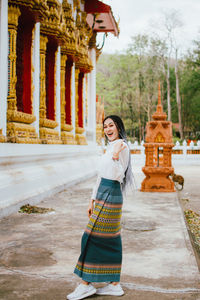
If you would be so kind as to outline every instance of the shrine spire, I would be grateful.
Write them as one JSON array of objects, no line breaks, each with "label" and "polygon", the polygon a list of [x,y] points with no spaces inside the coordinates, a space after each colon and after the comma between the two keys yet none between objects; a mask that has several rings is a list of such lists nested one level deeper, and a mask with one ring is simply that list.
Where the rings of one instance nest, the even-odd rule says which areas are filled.
[{"label": "shrine spire", "polygon": [[165,112],[163,112],[163,107],[161,101],[161,95],[160,80],[158,83],[158,101],[157,108],[156,112],[152,115],[152,118],[155,120],[166,120],[167,116]]}]

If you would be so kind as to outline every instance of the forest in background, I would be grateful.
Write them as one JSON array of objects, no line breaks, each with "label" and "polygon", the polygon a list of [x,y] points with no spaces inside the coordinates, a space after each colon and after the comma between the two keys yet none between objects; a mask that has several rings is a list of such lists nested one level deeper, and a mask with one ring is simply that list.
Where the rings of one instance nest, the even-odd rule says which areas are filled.
[{"label": "forest in background", "polygon": [[175,126],[173,128],[173,136],[178,140],[189,139],[196,140],[200,139],[200,40],[194,41],[194,46],[192,50],[188,50],[187,54],[180,58],[178,56],[178,49],[171,41],[171,45],[166,41],[154,36],[138,34],[132,38],[131,42],[127,50],[123,54],[119,53],[111,54],[102,54],[99,58],[97,66],[97,95],[104,101],[105,115],[114,114],[121,116],[124,121],[128,136],[131,141],[137,140],[139,141],[144,140],[146,123],[151,120],[151,115],[155,112],[158,96],[158,83],[160,80],[161,88],[161,95],[163,107],[168,116],[168,120],[172,121]]}]

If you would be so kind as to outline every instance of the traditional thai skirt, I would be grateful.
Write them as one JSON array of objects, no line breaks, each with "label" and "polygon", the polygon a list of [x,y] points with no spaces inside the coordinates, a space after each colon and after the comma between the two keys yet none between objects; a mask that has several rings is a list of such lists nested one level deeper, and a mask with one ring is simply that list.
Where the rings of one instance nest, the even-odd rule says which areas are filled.
[{"label": "traditional thai skirt", "polygon": [[88,282],[116,282],[120,281],[121,266],[122,258],[122,246],[120,232],[121,227],[120,223],[122,210],[123,197],[122,196],[120,184],[118,181],[102,178],[98,190],[94,209],[82,238],[81,247],[81,254],[75,269],[74,272],[76,274],[84,280]]}]

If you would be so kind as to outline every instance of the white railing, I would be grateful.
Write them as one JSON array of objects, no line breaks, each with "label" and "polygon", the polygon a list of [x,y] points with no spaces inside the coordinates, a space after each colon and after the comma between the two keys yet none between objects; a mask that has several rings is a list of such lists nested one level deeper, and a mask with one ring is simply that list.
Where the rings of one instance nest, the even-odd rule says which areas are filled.
[{"label": "white railing", "polygon": [[[181,145],[180,142],[176,141],[175,145],[172,150],[172,159],[179,160],[183,160],[181,159],[188,160],[186,159],[192,160],[196,160],[200,161],[200,141],[197,141],[197,143],[195,146],[193,141],[192,140],[188,146],[186,142],[185,139]],[[145,152],[144,141],[140,142],[142,143],[140,144],[136,141],[133,143],[129,142],[129,146],[132,154],[133,155],[138,159],[140,159],[144,160],[145,156]]]}]

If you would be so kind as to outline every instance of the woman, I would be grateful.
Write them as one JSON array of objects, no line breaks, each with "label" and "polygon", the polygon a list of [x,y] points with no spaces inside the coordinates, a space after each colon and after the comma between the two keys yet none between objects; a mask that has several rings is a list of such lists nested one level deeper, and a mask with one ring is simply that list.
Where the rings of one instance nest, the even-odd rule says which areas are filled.
[{"label": "woman", "polygon": [[[120,223],[123,199],[122,193],[128,185],[133,183],[133,178],[131,168],[130,152],[127,144],[126,135],[123,123],[119,116],[111,115],[104,119],[103,124],[104,133],[108,142],[107,152],[102,156],[96,185],[93,190],[92,196],[88,208],[88,216],[90,219],[82,238],[81,247],[81,255],[73,272],[83,279],[80,285],[66,298],[70,300],[76,300],[85,298],[94,294],[103,295],[109,295],[122,296],[124,292],[119,283],[120,279],[122,255],[122,249],[120,231]],[[97,289],[90,282],[110,282],[107,286]]]}]

